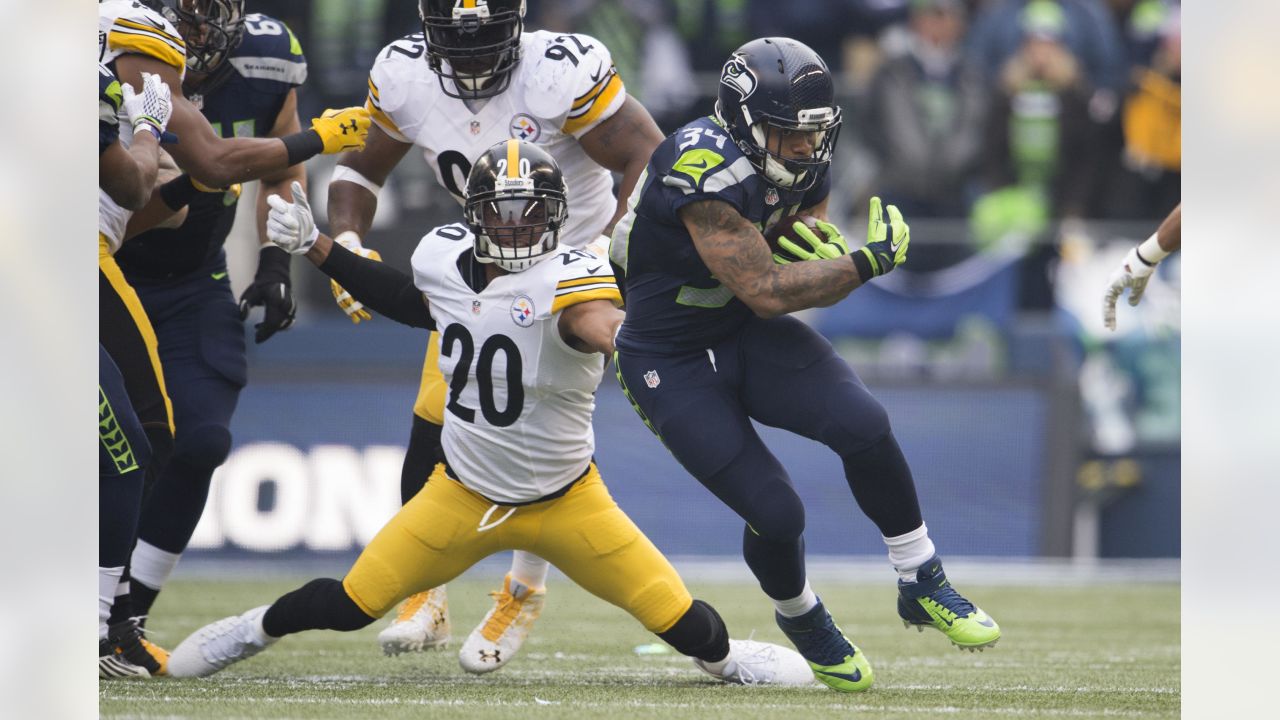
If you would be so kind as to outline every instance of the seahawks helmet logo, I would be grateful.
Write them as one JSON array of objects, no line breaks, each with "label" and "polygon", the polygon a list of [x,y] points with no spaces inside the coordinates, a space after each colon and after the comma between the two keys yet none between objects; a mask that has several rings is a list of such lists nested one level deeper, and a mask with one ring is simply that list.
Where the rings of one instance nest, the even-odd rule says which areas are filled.
[{"label": "seahawks helmet logo", "polygon": [[745,55],[738,53],[732,56],[724,66],[721,77],[720,82],[736,90],[744,101],[753,94],[757,86],[757,78],[754,72],[747,66]]}]

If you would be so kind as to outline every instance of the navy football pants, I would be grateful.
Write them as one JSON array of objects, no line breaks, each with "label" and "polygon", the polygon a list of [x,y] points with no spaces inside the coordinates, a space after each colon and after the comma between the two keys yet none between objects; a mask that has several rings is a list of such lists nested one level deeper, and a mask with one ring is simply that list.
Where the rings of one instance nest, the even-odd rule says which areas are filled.
[{"label": "navy football pants", "polygon": [[887,414],[848,365],[837,356],[827,340],[800,321],[787,316],[767,320],[753,317],[738,332],[706,351],[674,356],[651,356],[621,350],[615,355],[617,376],[635,409],[688,471],[748,523],[744,533],[744,557],[767,595],[779,600],[797,596],[805,582],[803,554],[804,508],[785,469],[763,443],[750,420],[796,433],[826,445],[842,458],[847,480],[861,509],[887,537],[910,532],[922,523],[912,476],[891,432]]},{"label": "navy football pants", "polygon": [[135,282],[135,287],[156,331],[169,394],[173,405],[176,430],[173,456],[146,501],[139,526],[139,539],[173,554],[184,551],[206,505],[212,473],[226,460],[231,448],[230,421],[247,378],[244,329],[224,268],[217,279],[207,269],[169,283]]}]

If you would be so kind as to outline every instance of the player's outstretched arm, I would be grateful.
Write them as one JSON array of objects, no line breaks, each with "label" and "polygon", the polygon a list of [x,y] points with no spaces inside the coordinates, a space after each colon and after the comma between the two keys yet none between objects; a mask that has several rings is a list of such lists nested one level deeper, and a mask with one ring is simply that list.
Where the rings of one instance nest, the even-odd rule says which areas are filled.
[{"label": "player's outstretched arm", "polygon": [[624,318],[624,312],[616,307],[612,301],[605,299],[596,299],[574,304],[561,311],[558,326],[561,337],[571,347],[581,352],[602,352],[606,357],[611,356],[614,350],[614,337]]},{"label": "player's outstretched arm", "polygon": [[583,149],[594,162],[611,171],[621,173],[615,213],[602,233],[608,236],[616,224],[627,211],[627,201],[655,149],[665,138],[650,114],[639,101],[628,95],[622,105],[614,114],[581,137],[579,141]]},{"label": "player's outstretched arm", "polygon": [[270,208],[267,223],[267,237],[273,243],[292,255],[304,255],[323,272],[349,289],[356,298],[375,311],[395,321],[415,327],[435,329],[425,297],[414,285],[412,277],[383,263],[370,260],[351,252],[317,230],[305,192],[299,183],[292,185],[293,203],[277,195],[268,197]]},{"label": "player's outstretched arm", "polygon": [[1161,224],[1155,233],[1147,240],[1130,250],[1119,267],[1112,273],[1103,301],[1104,325],[1110,330],[1116,330],[1116,303],[1127,287],[1130,291],[1128,302],[1130,306],[1137,306],[1142,298],[1150,278],[1159,262],[1173,252],[1180,250],[1181,205],[1179,204]]},{"label": "player's outstretched arm", "polygon": [[[381,261],[381,256],[376,250],[364,247],[363,240],[371,228],[377,205],[377,198],[389,174],[413,145],[396,140],[375,124],[371,124],[364,151],[345,153],[340,158],[329,186],[328,219],[334,240],[350,251],[373,261]],[[339,283],[331,280],[331,290],[338,305],[355,324],[372,318],[361,303]]]},{"label": "player's outstretched arm", "polygon": [[347,108],[340,111],[327,111],[325,116],[312,121],[311,128],[283,138],[221,138],[216,135],[205,117],[182,93],[181,79],[176,69],[153,57],[130,52],[116,59],[116,70],[122,82],[139,83],[143,72],[157,74],[172,91],[173,114],[169,122],[169,130],[179,138],[170,151],[179,165],[208,187],[226,187],[238,182],[256,180],[322,153],[334,153],[362,148],[369,124],[368,112],[362,107]]}]

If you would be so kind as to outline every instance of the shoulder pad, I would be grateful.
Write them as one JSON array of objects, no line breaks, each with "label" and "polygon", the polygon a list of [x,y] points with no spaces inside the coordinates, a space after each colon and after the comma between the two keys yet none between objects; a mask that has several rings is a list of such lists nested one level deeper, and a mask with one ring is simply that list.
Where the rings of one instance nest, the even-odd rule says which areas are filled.
[{"label": "shoulder pad", "polygon": [[420,290],[426,292],[447,272],[463,251],[470,251],[473,246],[473,236],[465,224],[459,222],[433,228],[420,240],[411,257],[411,266],[416,287]]},{"label": "shoulder pad", "polygon": [[597,299],[607,299],[621,307],[622,299],[612,267],[607,259],[588,250],[565,248],[544,262],[555,266],[558,274],[552,310],[553,314],[574,304]]},{"label": "shoulder pad", "polygon": [[[176,28],[158,12],[140,3],[115,2],[100,8],[100,32],[106,32],[106,48],[121,53],[136,53],[153,57],[175,68],[181,73],[185,72],[185,44]],[[106,12],[114,12],[115,16],[108,27],[103,28],[101,22]]]},{"label": "shoulder pad", "polygon": [[374,121],[386,132],[394,138],[403,142],[412,142],[410,135],[420,122],[421,118],[409,117],[413,110],[408,107],[412,87],[426,78],[433,82],[438,82],[430,70],[424,58],[426,44],[421,33],[413,33],[390,43],[379,52],[368,77],[368,93],[366,104]]},{"label": "shoulder pad", "polygon": [[676,131],[669,140],[674,144],[669,155],[672,159],[670,168],[665,170],[662,180],[664,185],[680,188],[686,192],[718,192],[740,183],[756,173],[747,157],[740,151],[724,129],[704,118],[689,124]]},{"label": "shoulder pad", "polygon": [[555,122],[565,133],[580,137],[615,112],[627,97],[622,80],[615,70],[610,51],[600,40],[584,34],[570,33],[558,35],[545,31],[528,32],[522,42],[523,60],[523,80],[530,91],[527,99],[531,109],[540,118]]},{"label": "shoulder pad", "polygon": [[307,65],[300,43],[287,25],[282,21],[260,13],[252,13],[245,17],[245,31],[241,41],[228,60],[242,77],[247,79],[269,81],[293,87],[301,85],[307,77]]}]

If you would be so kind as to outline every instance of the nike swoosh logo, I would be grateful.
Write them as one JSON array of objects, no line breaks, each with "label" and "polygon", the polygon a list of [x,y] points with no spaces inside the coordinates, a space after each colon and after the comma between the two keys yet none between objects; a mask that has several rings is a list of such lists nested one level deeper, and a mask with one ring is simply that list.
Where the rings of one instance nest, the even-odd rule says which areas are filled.
[{"label": "nike swoosh logo", "polygon": [[857,682],[861,680],[862,676],[860,670],[855,670],[852,675],[843,673],[839,673],[820,670],[813,671],[818,674],[839,679],[846,680],[850,682]]},{"label": "nike swoosh logo", "polygon": [[598,83],[604,76],[604,70],[602,62],[598,67],[596,71],[590,75],[591,79],[593,83]]},{"label": "nike swoosh logo", "polygon": [[220,280],[227,277],[227,272],[220,272],[216,273],[211,274],[212,279],[216,280]]},{"label": "nike swoosh logo", "polygon": [[161,23],[156,21],[152,18],[147,16],[143,16],[142,20],[145,24],[155,28],[159,30],[165,30],[165,26]]},{"label": "nike swoosh logo", "polygon": [[603,266],[601,265],[602,266],[597,266],[592,268],[588,268],[586,272],[593,274]]},{"label": "nike swoosh logo", "polygon": [[895,238],[891,243],[891,248],[896,254],[896,252],[902,244],[899,238]]},{"label": "nike swoosh logo", "polygon": [[989,618],[977,619],[977,622],[981,625],[985,627],[995,627],[995,623]]}]

